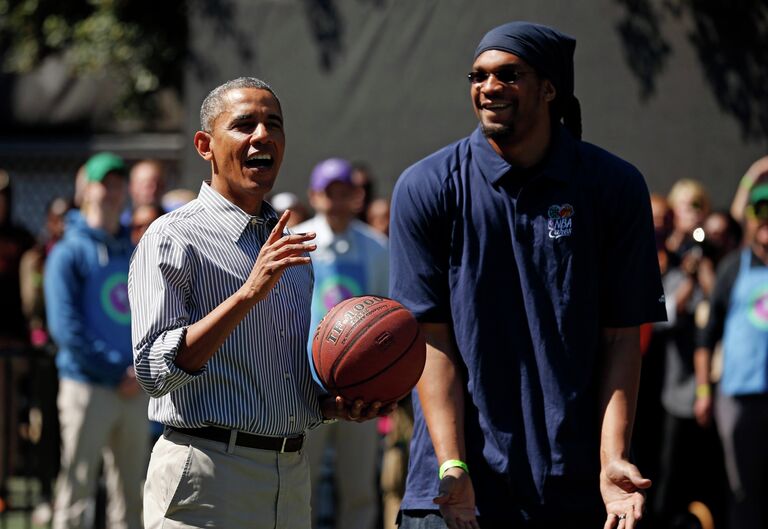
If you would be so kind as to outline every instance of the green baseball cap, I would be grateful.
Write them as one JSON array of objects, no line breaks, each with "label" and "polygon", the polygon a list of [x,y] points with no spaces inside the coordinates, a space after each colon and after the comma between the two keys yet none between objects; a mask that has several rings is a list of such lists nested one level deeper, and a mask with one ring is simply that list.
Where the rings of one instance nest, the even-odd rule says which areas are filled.
[{"label": "green baseball cap", "polygon": [[749,204],[754,205],[762,201],[768,201],[768,184],[760,184],[752,188],[749,194]]},{"label": "green baseball cap", "polygon": [[112,153],[107,152],[103,152],[92,156],[85,164],[86,172],[86,180],[89,182],[101,182],[110,172],[115,172],[124,177],[127,172],[125,163],[122,158]]}]

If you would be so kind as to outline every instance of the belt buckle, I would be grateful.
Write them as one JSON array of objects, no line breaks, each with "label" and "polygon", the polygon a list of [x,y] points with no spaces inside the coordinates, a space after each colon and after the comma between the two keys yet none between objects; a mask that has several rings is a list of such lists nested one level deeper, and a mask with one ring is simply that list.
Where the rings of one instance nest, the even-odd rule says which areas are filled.
[{"label": "belt buckle", "polygon": [[282,443],[280,451],[280,453],[285,453],[285,447],[288,439],[287,437],[283,437],[282,439]]}]

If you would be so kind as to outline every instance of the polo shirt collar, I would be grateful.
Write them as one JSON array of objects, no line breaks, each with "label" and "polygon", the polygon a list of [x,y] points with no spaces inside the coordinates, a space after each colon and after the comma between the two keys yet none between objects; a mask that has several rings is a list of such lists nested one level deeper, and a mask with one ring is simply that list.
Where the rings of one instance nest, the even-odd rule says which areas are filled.
[{"label": "polo shirt collar", "polygon": [[220,229],[232,242],[237,242],[240,238],[250,223],[256,226],[263,225],[270,231],[277,223],[278,216],[274,209],[266,201],[262,202],[261,215],[253,216],[247,213],[220,194],[210,185],[210,181],[203,181],[198,199],[209,213],[215,218]]},{"label": "polo shirt collar", "polygon": [[[577,152],[576,147],[576,142],[563,126],[559,125],[554,131],[549,151],[540,165],[540,174],[557,181],[566,182],[570,179],[574,166],[573,162]],[[516,169],[496,152],[485,137],[479,125],[470,136],[470,141],[473,157],[485,178],[492,184],[496,185],[502,177]]]},{"label": "polo shirt collar", "polygon": [[470,136],[470,143],[472,150],[472,156],[485,178],[492,184],[497,184],[499,180],[511,170],[512,166],[502,157],[496,153],[485,136],[482,131],[481,126],[478,126]]}]

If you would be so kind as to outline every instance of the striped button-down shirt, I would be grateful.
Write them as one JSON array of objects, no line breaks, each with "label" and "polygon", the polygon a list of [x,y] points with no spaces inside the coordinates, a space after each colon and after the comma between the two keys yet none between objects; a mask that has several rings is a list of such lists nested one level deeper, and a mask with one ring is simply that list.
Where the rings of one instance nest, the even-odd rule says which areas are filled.
[{"label": "striped button-down shirt", "polygon": [[250,216],[204,183],[197,199],[154,222],[142,238],[132,258],[128,285],[132,316],[134,363],[138,381],[151,397],[149,418],[167,425],[181,427],[220,426],[263,435],[282,436],[300,433],[321,421],[317,388],[312,381],[306,347],[308,337],[313,276],[310,265],[289,267],[265,299],[256,304],[199,372],[187,373],[173,363],[188,326],[200,320],[241,287],[249,276],[259,252],[277,218],[273,209],[264,202],[261,218]]}]

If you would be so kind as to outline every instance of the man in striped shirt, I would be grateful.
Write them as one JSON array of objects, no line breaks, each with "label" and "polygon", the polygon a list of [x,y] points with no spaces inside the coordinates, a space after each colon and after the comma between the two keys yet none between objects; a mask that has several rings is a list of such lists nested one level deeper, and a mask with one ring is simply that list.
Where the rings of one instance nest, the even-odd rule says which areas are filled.
[{"label": "man in striped shirt", "polygon": [[133,321],[134,364],[139,382],[151,397],[149,417],[167,426],[152,453],[145,490],[144,517],[145,528],[226,527],[293,528],[310,527],[309,474],[306,455],[301,451],[304,431],[328,419],[367,420],[381,412],[380,403],[346,402],[340,398],[320,398],[311,376],[306,352],[313,278],[308,252],[315,249],[314,234],[283,234],[291,211],[279,217],[264,198],[274,184],[284,154],[285,140],[281,105],[269,85],[254,78],[239,78],[219,86],[206,97],[201,108],[201,129],[193,138],[199,155],[211,164],[211,180],[202,184],[198,199],[154,222],[142,239],[132,259],[129,284]]}]

